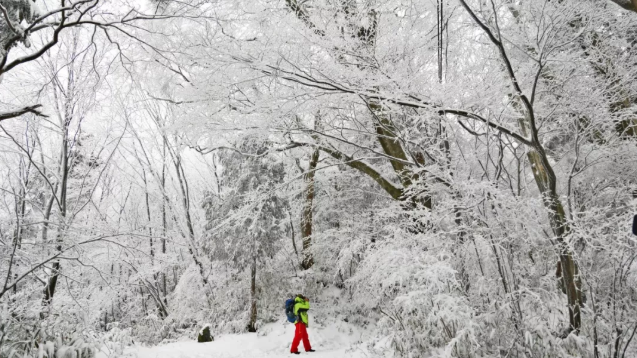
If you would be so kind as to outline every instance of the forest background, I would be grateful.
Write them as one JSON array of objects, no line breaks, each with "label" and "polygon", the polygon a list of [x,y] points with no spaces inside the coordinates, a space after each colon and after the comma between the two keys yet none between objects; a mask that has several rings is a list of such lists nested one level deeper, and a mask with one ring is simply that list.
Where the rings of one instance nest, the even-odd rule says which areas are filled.
[{"label": "forest background", "polygon": [[43,346],[87,352],[109,340],[152,344],[194,333],[207,321],[217,333],[256,331],[266,323],[283,319],[283,299],[300,292],[317,299],[317,322],[340,319],[373,331],[375,340],[391,342],[379,354],[415,357],[629,357],[637,355],[636,242],[628,227],[637,206],[637,2],[633,0],[183,0],[34,0],[0,0],[0,355],[36,356]]}]

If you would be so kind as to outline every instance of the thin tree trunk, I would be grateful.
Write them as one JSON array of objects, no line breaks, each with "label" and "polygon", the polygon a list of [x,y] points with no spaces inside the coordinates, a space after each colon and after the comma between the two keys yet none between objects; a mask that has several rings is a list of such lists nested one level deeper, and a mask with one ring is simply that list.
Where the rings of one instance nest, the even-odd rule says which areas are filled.
[{"label": "thin tree trunk", "polygon": [[[49,279],[44,291],[45,295],[44,300],[44,305],[49,305],[51,302],[56,290],[59,274],[61,267],[61,261],[58,259],[52,263],[52,273]],[[62,215],[60,221],[57,235],[56,236],[56,245],[55,249],[59,254],[62,250],[62,245],[66,230],[65,223],[65,217],[66,216]]]},{"label": "thin tree trunk", "polygon": [[319,149],[315,149],[311,156],[308,169],[304,176],[306,186],[305,191],[303,215],[301,222],[301,230],[303,245],[303,259],[301,267],[306,270],[312,267],[314,263],[313,256],[311,252],[313,226],[313,204],[315,193],[315,174],[320,154]]},{"label": "thin tree trunk", "polygon": [[[162,195],[162,229],[161,250],[162,254],[166,254],[166,240],[167,228],[166,205],[166,200],[165,195]],[[165,191],[166,173],[166,143],[164,140],[163,144],[162,167],[161,179],[162,191]],[[164,298],[164,303],[166,303],[167,290],[166,283],[166,273],[162,270],[161,276],[162,282],[162,286]]]},{"label": "thin tree trunk", "polygon": [[50,198],[45,209],[43,217],[43,226],[42,228],[41,239],[44,244],[47,240],[48,242],[48,230],[50,217],[57,190],[58,190],[58,185],[56,184],[54,188],[54,192],[52,193]]},{"label": "thin tree trunk", "polygon": [[147,217],[149,226],[148,230],[149,234],[149,249],[151,258],[151,262],[154,260],[155,252],[154,253],[153,238],[153,234],[151,224],[151,217],[149,203],[149,195],[147,191],[145,194],[145,198],[147,210]]},{"label": "thin tree trunk", "polygon": [[254,256],[253,261],[251,267],[251,301],[249,321],[247,328],[248,332],[256,332],[257,308],[257,304],[256,281],[256,273],[257,269],[256,264],[256,256]]},{"label": "thin tree trunk", "polygon": [[[15,256],[18,246],[17,236],[16,238],[15,236],[12,245],[13,245],[9,259],[6,278],[5,279],[2,291],[0,291],[0,299],[4,293],[5,293],[10,281],[11,277],[12,267],[14,266],[15,262]],[[14,287],[13,292],[16,293],[15,287],[17,284]]]},{"label": "thin tree trunk", "polygon": [[288,208],[288,212],[289,216],[288,216],[290,223],[291,234],[292,244],[294,251],[295,255],[299,256],[298,255],[298,252],[295,239],[295,234],[294,225],[292,219],[292,215],[289,209]]},{"label": "thin tree trunk", "polygon": [[527,157],[531,165],[535,181],[542,196],[544,205],[547,209],[549,214],[549,222],[557,241],[564,288],[566,292],[568,303],[570,328],[578,332],[581,327],[581,283],[579,276],[578,267],[571,249],[566,241],[569,230],[563,205],[557,193],[557,185],[556,176],[545,152],[537,137],[537,130],[534,126],[534,120],[520,121],[520,130],[526,138],[530,129],[535,146],[527,152]]},{"label": "thin tree trunk", "polygon": [[181,159],[178,155],[171,152],[172,159],[174,164],[182,197],[182,202],[186,219],[186,223],[188,231],[188,238],[189,243],[188,248],[190,254],[199,270],[201,278],[205,286],[208,287],[208,281],[205,274],[203,264],[199,259],[195,245],[195,235],[194,228],[190,212],[190,200],[187,180],[186,180],[181,163]]},{"label": "thin tree trunk", "polygon": [[[13,250],[11,263],[15,266],[14,280],[18,280],[18,272],[19,262],[13,260],[15,251],[21,249],[22,240],[23,232],[22,227],[25,213],[26,205],[26,187],[28,184],[28,172],[25,174],[27,175],[26,180],[22,183],[20,188],[19,193],[15,199],[16,222],[16,226],[14,232],[14,236],[13,240],[14,250]],[[9,265],[7,283],[11,273],[11,267]],[[13,292],[17,294],[17,283],[13,288]],[[20,168],[20,173],[20,177],[22,177],[22,168]],[[20,167],[22,167],[23,163],[21,159]]]},{"label": "thin tree trunk", "polygon": [[[159,314],[162,319],[168,316],[165,297],[162,303],[162,289],[157,287],[159,286],[157,273],[153,273],[153,282],[147,282],[148,284],[146,288],[156,303]],[[145,198],[148,226],[151,263],[154,261],[155,253],[153,242],[153,235],[151,213],[149,198],[148,185],[145,170],[142,168],[143,179],[145,187]]]},{"label": "thin tree trunk", "polygon": [[[14,281],[18,279],[18,273],[19,261],[15,260],[15,251],[21,249],[22,245],[24,231],[23,228],[26,211],[26,197],[30,180],[30,172],[32,164],[32,160],[29,160],[25,168],[24,158],[20,158],[19,169],[20,186],[19,193],[15,199],[16,225],[14,232],[14,248],[12,255],[11,263],[8,269],[7,278],[7,283],[12,271],[12,266],[15,266],[14,275]],[[27,147],[27,150],[35,150],[35,140],[33,145]],[[13,288],[13,292],[17,294],[18,286],[16,283]],[[27,153],[27,155],[31,156],[33,152]],[[29,140],[27,135],[27,141]]]},{"label": "thin tree trunk", "polygon": [[581,326],[581,283],[579,276],[578,267],[571,249],[565,240],[569,230],[566,221],[565,213],[561,202],[555,190],[550,183],[546,174],[547,168],[544,163],[548,161],[547,158],[542,159],[542,154],[532,149],[528,154],[528,158],[531,164],[535,179],[539,189],[543,196],[543,202],[549,213],[549,220],[558,243],[559,257],[562,269],[562,275],[568,300],[569,312],[569,321],[572,329],[578,331]]},{"label": "thin tree trunk", "polygon": [[[69,137],[68,132],[70,121],[69,117],[66,117],[63,124],[63,133],[60,166],[61,174],[59,202],[60,217],[59,221],[59,225],[56,237],[56,250],[58,253],[62,251],[62,245],[66,231],[66,211],[67,191],[69,170]],[[45,287],[44,294],[43,304],[47,307],[51,302],[56,290],[61,264],[60,258],[52,263],[52,273]]]}]

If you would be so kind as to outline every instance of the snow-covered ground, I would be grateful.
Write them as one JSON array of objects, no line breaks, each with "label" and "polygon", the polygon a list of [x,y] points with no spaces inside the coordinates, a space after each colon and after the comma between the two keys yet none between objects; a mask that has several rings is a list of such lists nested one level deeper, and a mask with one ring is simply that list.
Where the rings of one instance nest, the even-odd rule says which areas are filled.
[{"label": "snow-covered ground", "polygon": [[[132,346],[124,350],[124,357],[147,358],[272,358],[297,356],[290,353],[290,346],[294,333],[294,325],[287,323],[274,323],[261,328],[258,334],[234,334],[215,336],[215,341],[208,343],[197,343],[195,339],[185,340],[151,347],[139,346]],[[338,322],[325,327],[310,326],[308,331],[311,343],[316,352],[310,353],[305,353],[302,344],[298,347],[302,356],[318,358],[337,358],[341,357],[356,358],[367,358],[372,356],[365,348],[364,342],[368,339],[366,333],[355,327],[342,322]],[[98,354],[98,358],[108,358],[108,354]]]}]

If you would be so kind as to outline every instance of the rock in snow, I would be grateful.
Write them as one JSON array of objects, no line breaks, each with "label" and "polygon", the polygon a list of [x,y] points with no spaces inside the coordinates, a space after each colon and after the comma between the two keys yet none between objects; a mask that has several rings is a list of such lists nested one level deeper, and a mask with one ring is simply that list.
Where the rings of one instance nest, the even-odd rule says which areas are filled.
[{"label": "rock in snow", "polygon": [[210,332],[210,324],[206,324],[199,332],[197,341],[200,343],[210,342],[214,341],[214,336],[213,338]]}]

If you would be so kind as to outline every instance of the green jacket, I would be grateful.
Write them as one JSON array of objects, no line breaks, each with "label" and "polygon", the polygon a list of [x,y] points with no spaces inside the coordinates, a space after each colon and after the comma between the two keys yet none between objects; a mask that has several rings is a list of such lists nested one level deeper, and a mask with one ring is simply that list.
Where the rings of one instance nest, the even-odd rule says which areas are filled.
[{"label": "green jacket", "polygon": [[[307,310],[311,309],[310,308],[310,304],[309,301],[306,301],[299,297],[296,297],[295,300],[294,310],[293,311],[296,316],[301,318],[301,322],[303,322],[307,327],[309,322],[308,319]],[[296,320],[295,325],[298,321],[297,317],[297,322]]]}]

